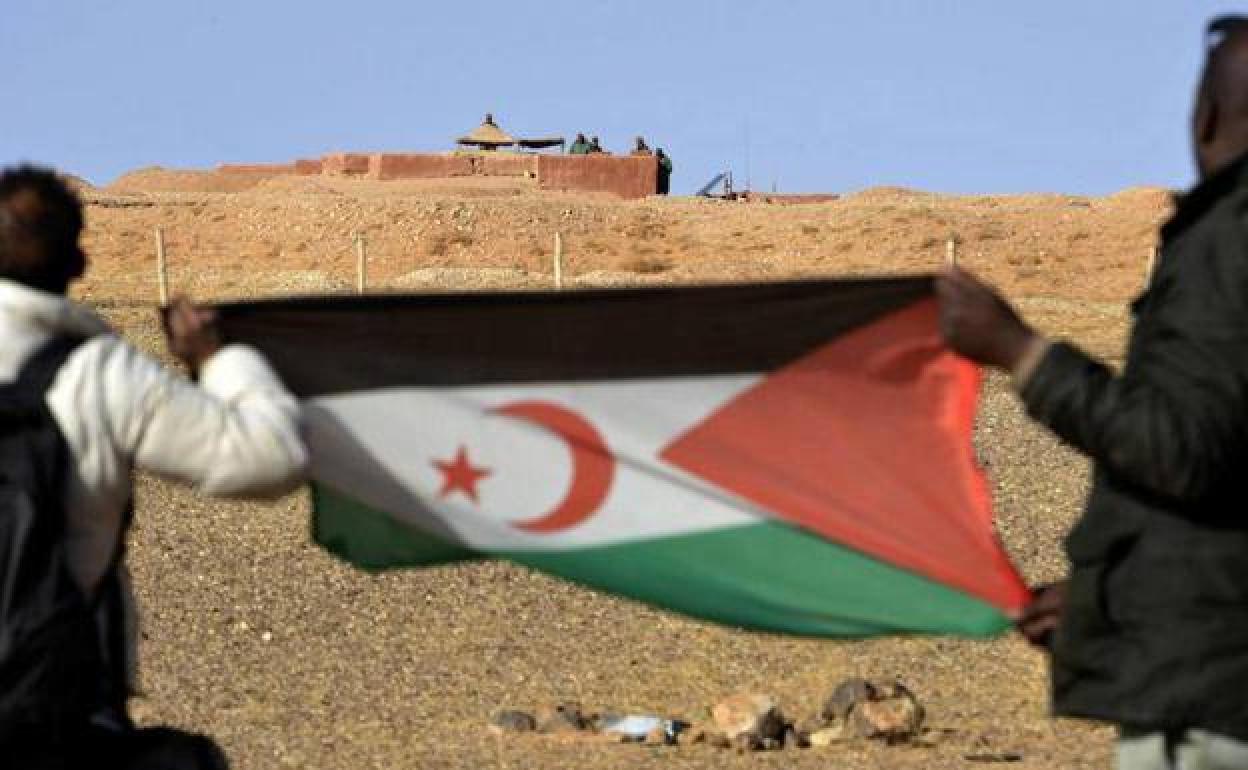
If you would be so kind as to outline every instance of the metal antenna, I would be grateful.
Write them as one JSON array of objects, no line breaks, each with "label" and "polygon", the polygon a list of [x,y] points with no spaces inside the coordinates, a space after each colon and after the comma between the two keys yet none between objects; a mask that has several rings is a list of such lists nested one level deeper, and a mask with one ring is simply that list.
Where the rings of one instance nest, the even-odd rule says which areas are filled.
[{"label": "metal antenna", "polygon": [[752,188],[750,141],[750,131],[749,120],[748,115],[744,120],[745,166],[745,174],[746,178],[745,185],[745,190],[749,192]]}]

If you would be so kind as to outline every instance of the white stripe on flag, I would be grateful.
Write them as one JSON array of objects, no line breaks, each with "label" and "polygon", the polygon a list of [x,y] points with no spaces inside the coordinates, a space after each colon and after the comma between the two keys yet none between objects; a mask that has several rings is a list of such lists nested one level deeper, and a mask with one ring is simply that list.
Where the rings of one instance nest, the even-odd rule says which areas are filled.
[{"label": "white stripe on flag", "polygon": [[[314,478],[411,524],[481,550],[556,550],[694,533],[755,523],[769,515],[754,505],[661,462],[657,454],[676,437],[759,380],[758,374],[670,379],[451,388],[395,388],[314,398],[305,419]],[[616,458],[615,475],[604,503],[592,515],[568,529],[544,533],[527,532],[514,525],[542,517],[560,503],[570,487],[573,465],[568,444],[543,426],[491,412],[511,404],[532,401],[556,404],[584,418],[597,429]],[[434,462],[452,463],[461,447],[470,466],[489,473],[475,484],[477,503],[459,488],[439,496],[447,477]]]}]

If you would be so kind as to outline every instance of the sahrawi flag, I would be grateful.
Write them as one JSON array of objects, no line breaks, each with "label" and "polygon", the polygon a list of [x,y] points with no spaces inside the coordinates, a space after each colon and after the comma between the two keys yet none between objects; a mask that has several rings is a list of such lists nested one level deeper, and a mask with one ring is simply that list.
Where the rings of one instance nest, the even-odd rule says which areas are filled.
[{"label": "sahrawi flag", "polygon": [[895,279],[555,292],[294,299],[223,305],[219,310],[225,335],[263,350],[305,405],[317,542],[355,565],[371,569],[440,563],[486,555],[507,559],[600,589],[735,626],[811,635],[848,636],[914,632],[988,635],[1002,631],[1028,594],[994,535],[990,498],[970,446],[979,371],[942,347],[930,277]]}]

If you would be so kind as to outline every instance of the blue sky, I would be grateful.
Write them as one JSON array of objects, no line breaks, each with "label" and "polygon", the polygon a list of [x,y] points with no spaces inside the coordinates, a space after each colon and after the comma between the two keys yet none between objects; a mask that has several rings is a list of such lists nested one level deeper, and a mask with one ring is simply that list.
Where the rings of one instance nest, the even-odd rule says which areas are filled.
[{"label": "blue sky", "polygon": [[1207,19],[1234,6],[1188,0],[1054,0],[1024,3],[983,0],[739,1],[420,2],[416,0],[171,2],[167,0],[3,0],[0,17],[0,165],[31,159],[104,183],[140,166],[207,167],[223,162],[281,161],[339,150],[440,151],[492,110],[501,126],[519,135],[597,133],[609,149],[624,150],[637,133],[668,150],[675,160],[674,192],[690,192],[723,168],[760,190],[841,191],[886,184],[949,192],[1051,191],[1101,194],[1137,184],[1186,186],[1193,178],[1185,128]]}]

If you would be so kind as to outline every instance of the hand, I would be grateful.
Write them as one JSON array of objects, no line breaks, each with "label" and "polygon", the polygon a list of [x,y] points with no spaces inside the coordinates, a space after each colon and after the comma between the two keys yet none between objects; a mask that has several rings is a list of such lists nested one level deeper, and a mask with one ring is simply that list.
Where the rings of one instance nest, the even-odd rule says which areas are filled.
[{"label": "hand", "polygon": [[1062,581],[1038,587],[1033,593],[1033,599],[1015,622],[1016,629],[1032,644],[1043,649],[1051,649],[1053,635],[1058,628],[1064,605],[1066,582]]},{"label": "hand", "polygon": [[174,356],[186,364],[192,373],[197,373],[205,361],[221,348],[221,337],[216,321],[216,311],[197,307],[186,296],[179,296],[173,300],[167,309],[165,331],[170,351]]},{"label": "hand", "polygon": [[976,362],[1012,371],[1031,345],[1038,343],[1040,338],[995,291],[967,272],[955,267],[949,267],[936,280],[936,291],[940,304],[940,327],[946,342],[954,351]]}]

